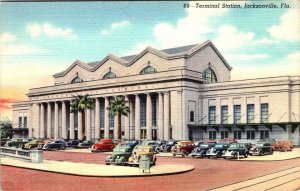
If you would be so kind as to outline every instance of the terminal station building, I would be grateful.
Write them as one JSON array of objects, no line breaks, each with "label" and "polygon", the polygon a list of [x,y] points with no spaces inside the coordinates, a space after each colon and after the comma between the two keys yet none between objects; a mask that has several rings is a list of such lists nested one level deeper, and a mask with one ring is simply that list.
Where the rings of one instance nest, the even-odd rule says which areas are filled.
[{"label": "terminal station building", "polygon": [[[231,137],[241,142],[255,142],[262,138],[274,138],[280,140],[291,140],[295,145],[300,145],[300,76],[283,76],[231,81],[230,76],[232,68],[210,40],[204,43],[161,50],[149,47],[136,55],[120,57],[111,54],[99,61],[88,63],[77,60],[65,70],[53,75],[55,82],[53,86],[41,87],[30,89],[28,95],[28,101],[16,102],[13,105],[14,136],[26,136],[40,138],[54,138],[77,139],[109,138],[118,139],[118,121],[116,116],[112,116],[107,109],[111,99],[117,96],[123,96],[130,110],[128,117],[122,116],[121,124],[122,130],[122,137],[126,139],[177,140],[210,140]],[[88,109],[84,112],[70,112],[70,105],[77,95],[88,95],[95,100],[95,109]]]}]

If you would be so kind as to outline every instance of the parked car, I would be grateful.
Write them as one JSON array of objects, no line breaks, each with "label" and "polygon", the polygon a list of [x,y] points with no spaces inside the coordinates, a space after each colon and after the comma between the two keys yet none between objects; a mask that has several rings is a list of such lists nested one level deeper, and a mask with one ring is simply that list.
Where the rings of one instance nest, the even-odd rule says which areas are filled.
[{"label": "parked car", "polygon": [[1,138],[1,146],[3,146],[7,143],[6,142],[10,140],[9,138]]},{"label": "parked car", "polygon": [[207,142],[200,144],[201,145],[197,147],[191,152],[191,156],[194,157],[203,157],[205,156],[207,151],[213,147],[215,146],[216,142],[214,141],[207,141]]},{"label": "parked car", "polygon": [[156,163],[156,156],[154,152],[153,153],[153,148],[152,146],[138,145],[134,148],[133,153],[129,158],[128,161],[129,166],[130,165],[139,165],[139,161],[142,155],[146,155],[150,160],[150,165],[155,165]]},{"label": "parked car", "polygon": [[231,143],[225,142],[219,142],[215,144],[215,146],[210,149],[206,152],[206,155],[208,158],[213,157],[222,157],[222,156],[226,151],[228,148],[230,144]]},{"label": "parked car", "polygon": [[105,158],[105,164],[108,165],[113,164],[120,165],[124,165],[128,164],[128,160],[129,158],[132,154],[133,148],[130,146],[126,144],[120,144],[114,148],[113,151],[112,155],[109,156]]},{"label": "parked car", "polygon": [[100,140],[100,138],[93,138],[92,137],[91,142],[93,142],[93,144],[99,142]]},{"label": "parked car", "polygon": [[59,140],[55,140],[49,141],[44,145],[42,149],[45,150],[62,150],[66,149],[66,142],[64,140],[60,139]]},{"label": "parked car", "polygon": [[115,147],[116,146],[111,139],[101,139],[99,142],[92,145],[91,150],[93,152],[109,151],[112,151]]},{"label": "parked car", "polygon": [[227,159],[228,158],[232,158],[237,159],[239,157],[243,157],[247,158],[249,153],[249,150],[246,144],[240,143],[233,143],[231,144],[230,144],[229,148],[228,148],[223,156],[223,158]]},{"label": "parked car", "polygon": [[258,141],[256,145],[250,149],[249,154],[250,155],[259,155],[261,156],[266,154],[270,154],[272,155],[274,151],[271,143],[269,142]]},{"label": "parked car", "polygon": [[30,149],[38,147],[39,144],[45,141],[41,139],[36,139],[34,140],[33,140],[29,142],[24,145],[24,149]]},{"label": "parked car", "polygon": [[22,148],[23,146],[23,139],[21,138],[15,138],[8,140],[5,144],[4,146],[7,147],[15,147],[20,148],[18,147]]},{"label": "parked car", "polygon": [[79,140],[70,140],[66,142],[66,147],[70,147],[77,148],[78,144],[79,144]]},{"label": "parked car", "polygon": [[139,141],[135,140],[128,140],[130,141],[125,141],[125,144],[129,146],[133,149],[135,148],[135,145],[136,147],[139,143]]},{"label": "parked car", "polygon": [[88,140],[85,140],[81,142],[80,141],[76,148],[90,148],[94,143],[92,141]]},{"label": "parked car", "polygon": [[283,140],[279,141],[276,141],[276,142],[272,144],[272,146],[275,152],[276,151],[284,151],[284,152],[288,151],[292,151],[292,150],[294,147],[293,143],[291,141],[287,140]]},{"label": "parked car", "polygon": [[200,145],[204,143],[204,141],[195,141],[194,144],[196,147],[200,147]]},{"label": "parked car", "polygon": [[156,153],[159,153],[160,152],[160,148],[159,144],[155,141],[144,141],[140,144],[143,145],[148,145],[153,147],[153,151]]},{"label": "parked car", "polygon": [[175,146],[178,142],[179,141],[171,140],[166,143],[167,144],[161,145],[161,151],[164,152],[170,152],[172,147]]},{"label": "parked car", "polygon": [[188,156],[196,147],[193,142],[189,141],[190,140],[186,140],[184,141],[179,141],[176,145],[171,148],[171,151],[173,156],[180,155],[183,157]]},{"label": "parked car", "polygon": [[47,144],[49,142],[50,144],[51,141],[55,141],[50,139],[45,139],[44,141],[39,143],[37,147],[37,149],[42,150],[45,144]]}]

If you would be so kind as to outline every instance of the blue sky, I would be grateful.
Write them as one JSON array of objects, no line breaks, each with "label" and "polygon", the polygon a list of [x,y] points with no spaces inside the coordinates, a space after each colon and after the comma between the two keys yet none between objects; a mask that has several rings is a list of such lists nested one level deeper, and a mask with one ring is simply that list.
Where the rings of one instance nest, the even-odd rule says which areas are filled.
[{"label": "blue sky", "polygon": [[[281,8],[275,9],[199,9],[193,8],[183,9],[184,2],[91,2],[37,3],[0,3],[0,46],[1,98],[16,100],[24,99],[29,88],[48,85],[53,85],[52,75],[65,69],[77,59],[87,62],[100,60],[110,53],[120,56],[136,54],[147,46],[151,46],[158,49],[201,43],[206,40],[211,40],[232,67],[232,80],[241,79],[285,75],[300,75],[300,31],[299,20],[300,16],[299,1],[286,1],[274,1],[279,7],[281,2],[287,2],[291,8],[285,9]],[[226,3],[244,4],[252,2],[235,1]],[[220,3],[224,2],[213,2],[205,1],[200,4]],[[255,1],[255,3],[270,3],[266,1]],[[193,4],[198,2],[189,2]]]}]

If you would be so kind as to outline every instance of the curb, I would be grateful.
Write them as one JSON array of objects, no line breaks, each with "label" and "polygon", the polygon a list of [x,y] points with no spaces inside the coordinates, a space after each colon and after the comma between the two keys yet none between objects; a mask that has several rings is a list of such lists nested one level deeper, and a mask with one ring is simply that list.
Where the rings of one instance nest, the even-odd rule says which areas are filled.
[{"label": "curb", "polygon": [[159,174],[151,174],[133,175],[87,175],[79,174],[64,172],[60,172],[48,170],[36,169],[27,167],[13,166],[15,165],[5,164],[0,164],[0,165],[5,166],[7,166],[17,168],[33,170],[44,172],[47,172],[61,174],[69,175],[83,177],[91,177],[108,178],[123,178],[146,177],[160,176],[164,176],[180,174],[189,172],[194,170],[195,168],[194,166],[190,169],[177,172],[171,172]]}]

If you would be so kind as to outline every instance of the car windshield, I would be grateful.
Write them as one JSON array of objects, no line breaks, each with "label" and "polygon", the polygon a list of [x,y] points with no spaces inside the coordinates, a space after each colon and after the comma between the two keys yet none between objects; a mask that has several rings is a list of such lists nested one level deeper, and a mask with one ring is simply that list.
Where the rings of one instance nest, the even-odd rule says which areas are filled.
[{"label": "car windshield", "polygon": [[261,147],[264,146],[264,143],[257,143],[256,145],[257,147]]},{"label": "car windshield", "polygon": [[241,147],[237,144],[232,144],[231,143],[230,148],[236,148]]},{"label": "car windshield", "polygon": [[137,151],[140,152],[150,152],[148,148],[138,148]]},{"label": "car windshield", "polygon": [[200,147],[208,147],[208,144],[201,144]]},{"label": "car windshield", "polygon": [[126,148],[125,148],[118,147],[114,149],[114,152],[124,152],[122,153],[126,152]]},{"label": "car windshield", "polygon": [[173,142],[168,142],[167,145],[173,145],[175,143]]},{"label": "car windshield", "polygon": [[217,148],[221,148],[225,145],[221,144],[216,144],[215,147]]}]

